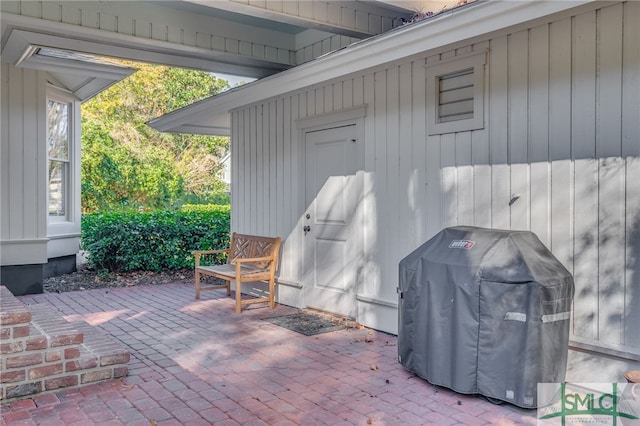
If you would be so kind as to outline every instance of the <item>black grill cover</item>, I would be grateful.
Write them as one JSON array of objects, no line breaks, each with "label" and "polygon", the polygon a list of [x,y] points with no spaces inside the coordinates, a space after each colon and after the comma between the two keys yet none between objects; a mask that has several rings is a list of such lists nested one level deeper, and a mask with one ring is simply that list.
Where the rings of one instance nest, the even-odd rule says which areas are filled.
[{"label": "black grill cover", "polygon": [[459,226],[444,229],[401,261],[399,267],[399,308],[398,351],[400,363],[408,370],[436,385],[444,386],[461,393],[476,393],[531,409],[537,405],[536,390],[538,382],[563,382],[565,377],[568,347],[570,315],[574,286],[573,277],[533,233]]}]

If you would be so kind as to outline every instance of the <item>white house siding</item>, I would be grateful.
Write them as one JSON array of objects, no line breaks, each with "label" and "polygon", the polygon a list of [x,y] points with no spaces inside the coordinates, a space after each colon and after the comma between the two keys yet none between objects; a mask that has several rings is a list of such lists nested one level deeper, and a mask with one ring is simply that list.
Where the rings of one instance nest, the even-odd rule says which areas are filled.
[{"label": "white house siding", "polygon": [[2,63],[0,92],[1,99],[0,176],[0,203],[3,213],[0,218],[0,257],[2,266],[47,263],[47,216],[41,212],[47,212],[46,183],[47,158],[46,145],[46,73],[18,68]]},{"label": "white house siding", "polygon": [[[285,237],[280,276],[283,281],[297,283],[300,279],[304,171],[296,120],[366,105],[365,130],[365,264],[362,282],[358,283],[360,323],[393,333],[397,331],[395,303],[399,260],[443,227],[460,224],[534,231],[575,276],[576,289],[572,330],[574,345],[640,358],[640,158],[640,19],[640,2],[613,4],[575,16],[564,16],[530,27],[475,40],[393,64],[236,110],[232,114],[233,172],[234,192],[232,225],[235,230]],[[450,57],[487,49],[485,82],[485,129],[427,137],[425,121],[425,65]],[[281,302],[303,305],[296,286],[279,286]]]},{"label": "white house siding", "polygon": [[80,244],[80,101],[73,102],[70,113],[72,134],[77,143],[70,146],[71,170],[71,186],[68,195],[68,221],[48,223],[47,92],[50,78],[47,72],[25,69],[1,63],[0,108],[0,210],[4,212],[0,216],[0,282],[18,294],[40,291],[42,277],[50,266],[50,259],[69,257],[72,264]]}]

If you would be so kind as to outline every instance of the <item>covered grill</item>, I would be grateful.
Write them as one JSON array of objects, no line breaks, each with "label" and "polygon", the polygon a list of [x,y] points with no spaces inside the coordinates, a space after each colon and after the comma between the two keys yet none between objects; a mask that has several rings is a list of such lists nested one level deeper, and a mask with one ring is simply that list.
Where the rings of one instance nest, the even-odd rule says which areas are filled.
[{"label": "covered grill", "polygon": [[399,267],[399,315],[398,348],[399,361],[408,370],[434,384],[447,387],[461,393],[476,393],[531,409],[537,405],[536,390],[538,382],[562,382],[565,377],[568,347],[570,313],[574,290],[573,277],[533,233],[460,226],[444,229],[401,261]]}]

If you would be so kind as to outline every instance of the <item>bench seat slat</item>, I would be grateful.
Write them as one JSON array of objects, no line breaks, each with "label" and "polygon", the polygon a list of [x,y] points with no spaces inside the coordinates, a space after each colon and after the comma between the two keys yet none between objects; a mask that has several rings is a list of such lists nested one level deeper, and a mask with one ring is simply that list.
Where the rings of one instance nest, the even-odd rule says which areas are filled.
[{"label": "bench seat slat", "polygon": [[[236,269],[236,264],[221,264],[223,265],[205,266],[201,266],[198,268],[202,273],[211,274],[218,276],[230,277],[232,280],[235,279]],[[248,265],[241,265],[241,273],[244,278],[269,279],[269,269],[259,268]]]}]

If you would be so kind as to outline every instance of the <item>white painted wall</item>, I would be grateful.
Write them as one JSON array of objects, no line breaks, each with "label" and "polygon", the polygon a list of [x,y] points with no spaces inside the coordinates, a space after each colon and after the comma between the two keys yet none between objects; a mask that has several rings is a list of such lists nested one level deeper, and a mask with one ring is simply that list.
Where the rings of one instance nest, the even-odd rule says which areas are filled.
[{"label": "white painted wall", "polygon": [[3,63],[1,70],[1,103],[0,164],[0,237],[0,262],[2,266],[47,263],[47,192],[46,99],[46,75],[42,72],[16,68]]},{"label": "white painted wall", "polygon": [[1,70],[2,79],[0,88],[1,98],[0,172],[0,266],[43,264],[50,258],[75,255],[79,248],[80,226],[80,102],[74,102],[72,109],[72,130],[78,143],[70,150],[74,187],[70,194],[69,221],[48,224],[47,166],[47,122],[46,118],[48,78],[46,72],[19,68],[3,63]]},{"label": "white painted wall", "polygon": [[[577,346],[640,355],[640,214],[640,34],[635,23],[640,22],[640,3],[636,2],[615,3],[577,16],[565,16],[525,28],[468,41],[441,51],[430,52],[236,110],[232,113],[233,173],[234,191],[232,227],[238,231],[285,237],[280,273],[281,281],[294,285],[300,280],[303,200],[303,157],[295,120],[366,105],[365,130],[365,228],[364,279],[358,286],[360,323],[390,332],[397,332],[395,302],[399,260],[443,227],[460,224],[500,228],[533,230],[575,276],[576,290],[572,338]],[[488,50],[485,83],[485,129],[427,137],[425,113],[425,64],[483,49]],[[280,285],[279,296],[281,303],[301,304],[300,289],[293,285]]]}]

